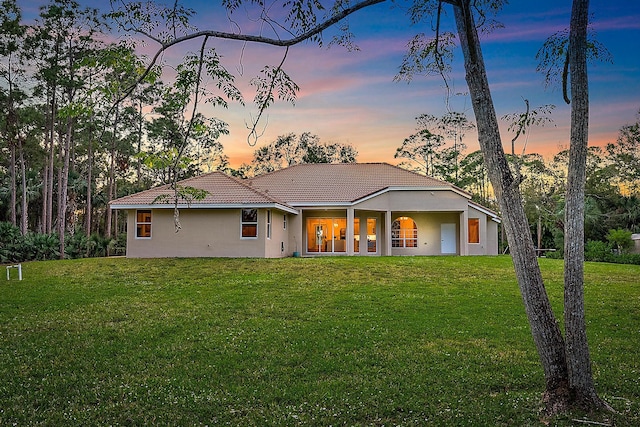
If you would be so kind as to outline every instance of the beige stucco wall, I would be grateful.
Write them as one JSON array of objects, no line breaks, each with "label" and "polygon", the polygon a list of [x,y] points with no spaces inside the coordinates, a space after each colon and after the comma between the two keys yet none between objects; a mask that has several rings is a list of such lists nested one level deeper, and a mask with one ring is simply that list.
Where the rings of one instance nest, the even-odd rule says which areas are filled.
[{"label": "beige stucco wall", "polygon": [[492,220],[487,220],[487,241],[486,250],[483,255],[497,255],[499,251],[499,228],[500,224]]},{"label": "beige stucco wall", "polygon": [[389,191],[357,204],[355,209],[393,211],[461,211],[467,209],[468,203],[466,198],[449,190],[444,191],[440,190],[428,191],[399,190],[395,191]]},{"label": "beige stucco wall", "polygon": [[479,243],[468,243],[468,255],[497,255],[498,251],[498,224],[484,213],[472,207],[469,207],[468,218],[470,219],[475,218],[479,219],[480,229],[480,239]]},{"label": "beige stucco wall", "polygon": [[[266,239],[266,209],[258,209],[258,239],[244,239],[240,237],[241,228],[240,223],[241,209],[181,209],[180,214],[181,230],[176,234],[174,226],[173,211],[169,209],[152,209],[152,235],[150,239],[135,238],[135,225],[136,210],[128,210],[128,225],[127,256],[136,258],[167,257],[277,257],[289,255],[286,250],[288,238],[283,229],[283,220],[281,211],[272,210],[272,239]],[[281,252],[281,242],[285,242],[285,252]]]},{"label": "beige stucco wall", "polygon": [[418,231],[418,246],[415,248],[392,248],[391,255],[441,255],[441,224],[456,224],[456,253],[460,255],[460,227],[459,220],[460,216],[458,212],[444,213],[425,213],[406,211],[394,211],[391,220],[392,221],[401,216],[406,216],[411,218],[415,221]]},{"label": "beige stucco wall", "polygon": [[633,244],[631,247],[630,252],[633,253],[640,253],[640,234],[632,234],[632,238]]}]

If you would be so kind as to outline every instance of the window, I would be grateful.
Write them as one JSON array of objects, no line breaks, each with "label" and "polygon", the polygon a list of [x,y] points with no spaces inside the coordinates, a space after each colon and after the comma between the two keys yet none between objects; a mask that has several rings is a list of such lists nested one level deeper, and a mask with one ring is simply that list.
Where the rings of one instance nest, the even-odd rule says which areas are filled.
[{"label": "window", "polygon": [[258,234],[258,216],[257,209],[242,209],[241,226],[241,238],[257,238]]},{"label": "window", "polygon": [[392,247],[397,248],[417,248],[417,227],[415,222],[412,218],[406,217],[398,217],[392,224],[391,231],[392,243]]},{"label": "window", "polygon": [[479,219],[477,218],[469,218],[468,221],[468,243],[479,243],[480,241]]},{"label": "window", "polygon": [[287,215],[285,214],[283,214],[283,230],[286,230],[287,228]]},{"label": "window", "polygon": [[271,227],[272,223],[271,210],[267,210],[267,226],[266,235],[267,239],[270,239],[271,237]]},{"label": "window", "polygon": [[151,233],[152,217],[151,210],[138,210],[136,213],[136,238],[142,238],[151,239]]}]

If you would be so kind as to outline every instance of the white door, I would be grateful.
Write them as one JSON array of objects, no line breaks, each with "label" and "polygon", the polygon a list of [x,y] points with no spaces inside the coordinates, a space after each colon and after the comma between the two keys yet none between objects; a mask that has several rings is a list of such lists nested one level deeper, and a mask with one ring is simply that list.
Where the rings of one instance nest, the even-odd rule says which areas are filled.
[{"label": "white door", "polygon": [[456,223],[449,224],[445,224],[441,224],[441,254],[457,254],[456,236]]}]

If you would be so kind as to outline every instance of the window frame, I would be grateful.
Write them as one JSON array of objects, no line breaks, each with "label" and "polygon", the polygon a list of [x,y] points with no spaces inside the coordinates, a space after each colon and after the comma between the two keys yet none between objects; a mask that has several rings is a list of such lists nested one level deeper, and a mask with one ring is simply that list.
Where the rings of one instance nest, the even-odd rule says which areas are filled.
[{"label": "window frame", "polygon": [[[467,231],[467,242],[470,244],[480,244],[480,218],[468,218]],[[474,224],[472,227],[472,223]],[[474,239],[471,238],[474,237]]]},{"label": "window frame", "polygon": [[[258,228],[259,227],[258,222],[258,208],[242,208],[240,212],[241,216],[240,221],[240,239],[257,239],[259,231]],[[255,211],[255,220],[248,221],[245,217],[245,212],[249,211]],[[249,226],[255,228],[255,235],[244,235],[245,228],[250,230]]]},{"label": "window frame", "polygon": [[[137,209],[135,216],[135,238],[143,240],[150,240],[152,237],[152,233],[153,225],[152,227],[153,219],[152,209]],[[149,213],[149,221],[143,221],[139,220],[139,214]],[[140,235],[140,231],[145,228],[143,227],[148,225],[148,235]]]},{"label": "window frame", "polygon": [[[417,224],[412,217],[397,217],[392,223],[391,228],[391,243],[393,249],[416,249],[418,246],[418,229]],[[414,228],[404,228],[400,227],[402,221],[406,221],[411,220],[413,224]],[[394,228],[394,224],[398,223],[398,228]],[[406,242],[412,242],[413,244],[409,246]]]},{"label": "window frame", "polygon": [[271,239],[272,231],[272,214],[271,209],[267,209],[266,212],[266,237],[267,239]]}]

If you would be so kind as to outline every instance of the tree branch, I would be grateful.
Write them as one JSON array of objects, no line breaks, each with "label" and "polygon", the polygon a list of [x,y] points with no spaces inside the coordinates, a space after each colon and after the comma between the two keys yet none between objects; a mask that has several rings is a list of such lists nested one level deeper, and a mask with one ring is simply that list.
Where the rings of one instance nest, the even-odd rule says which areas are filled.
[{"label": "tree branch", "polygon": [[141,30],[135,29],[131,30],[150,38],[161,45],[144,72],[116,103],[120,103],[130,95],[138,84],[142,82],[150,72],[160,56],[168,49],[178,44],[202,37],[207,37],[258,43],[284,47],[289,47],[298,44],[315,36],[350,15],[364,8],[388,1],[386,0],[363,0],[350,7],[344,9],[340,12],[307,31],[297,36],[287,39],[275,39],[262,36],[238,34],[212,30],[204,30],[176,38],[168,42],[164,42]]}]

